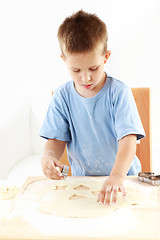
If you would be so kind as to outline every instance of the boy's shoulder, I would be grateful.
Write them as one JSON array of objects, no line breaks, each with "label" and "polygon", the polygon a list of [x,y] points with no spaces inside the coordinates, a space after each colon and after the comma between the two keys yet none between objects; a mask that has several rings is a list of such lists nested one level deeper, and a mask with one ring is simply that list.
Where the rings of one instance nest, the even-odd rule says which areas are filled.
[{"label": "boy's shoulder", "polygon": [[128,88],[128,86],[123,82],[109,75],[107,77],[109,80],[110,84],[109,85],[112,90],[118,90],[119,88],[119,90]]},{"label": "boy's shoulder", "polygon": [[125,83],[109,75],[108,77],[109,85],[109,89],[108,89],[112,96],[116,97],[117,96],[125,94],[126,92],[130,92],[131,90]]},{"label": "boy's shoulder", "polygon": [[117,79],[110,76],[109,77],[109,82],[108,95],[113,105],[116,103],[121,102],[121,103],[128,102],[132,102],[133,98],[133,96],[131,88],[125,83]]},{"label": "boy's shoulder", "polygon": [[130,99],[131,95],[132,97],[131,89],[123,82],[111,76],[108,76],[108,80],[109,84],[108,88],[108,92],[110,99],[113,103],[117,101],[119,100],[117,99],[121,99],[125,97],[125,98]]},{"label": "boy's shoulder", "polygon": [[70,91],[72,83],[72,81],[69,81],[63,84],[57,88],[55,90],[53,93],[53,95],[57,97],[60,96],[68,94],[69,90]]}]

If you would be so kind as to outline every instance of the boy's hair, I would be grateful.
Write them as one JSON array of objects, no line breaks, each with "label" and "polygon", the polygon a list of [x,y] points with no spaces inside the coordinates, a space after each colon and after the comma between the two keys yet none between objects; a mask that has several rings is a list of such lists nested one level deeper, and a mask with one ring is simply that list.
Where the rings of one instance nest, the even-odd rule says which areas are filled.
[{"label": "boy's hair", "polygon": [[94,50],[98,43],[102,43],[103,45],[102,55],[106,53],[107,49],[107,44],[108,38],[107,29],[105,23],[96,16],[96,14],[91,14],[87,13],[82,10],[80,10],[74,14],[69,17],[68,16],[60,26],[58,30],[58,34],[57,34],[61,50],[63,55],[64,55],[63,48],[64,47],[67,52],[72,53],[79,53],[86,52]]}]

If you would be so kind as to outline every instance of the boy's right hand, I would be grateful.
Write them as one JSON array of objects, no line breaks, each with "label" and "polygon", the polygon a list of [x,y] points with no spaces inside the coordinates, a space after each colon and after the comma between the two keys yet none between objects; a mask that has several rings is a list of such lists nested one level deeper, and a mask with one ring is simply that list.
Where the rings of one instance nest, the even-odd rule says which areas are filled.
[{"label": "boy's right hand", "polygon": [[41,164],[43,172],[45,175],[47,177],[54,180],[62,180],[64,179],[61,173],[57,168],[57,167],[62,168],[63,166],[63,165],[60,161],[53,157],[47,155],[43,155],[41,160]]}]

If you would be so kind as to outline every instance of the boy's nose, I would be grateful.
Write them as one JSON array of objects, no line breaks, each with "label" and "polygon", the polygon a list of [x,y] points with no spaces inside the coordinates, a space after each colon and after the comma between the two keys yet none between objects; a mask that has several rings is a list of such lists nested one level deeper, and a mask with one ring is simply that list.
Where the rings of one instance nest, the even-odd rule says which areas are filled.
[{"label": "boy's nose", "polygon": [[85,84],[86,83],[91,80],[91,76],[89,74],[86,74],[82,75],[82,80]]}]

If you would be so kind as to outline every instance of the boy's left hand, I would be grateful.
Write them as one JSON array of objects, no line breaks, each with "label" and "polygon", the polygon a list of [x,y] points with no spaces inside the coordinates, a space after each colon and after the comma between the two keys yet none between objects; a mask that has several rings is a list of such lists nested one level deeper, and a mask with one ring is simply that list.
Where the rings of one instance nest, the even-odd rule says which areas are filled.
[{"label": "boy's left hand", "polygon": [[126,198],[126,193],[124,185],[123,187],[124,179],[126,178],[119,176],[115,175],[117,176],[109,176],[108,178],[103,184],[101,191],[98,196],[97,201],[98,202],[102,205],[103,204],[110,205],[111,201],[114,205],[117,201],[117,194],[118,192],[122,192],[122,197],[125,198]]}]

